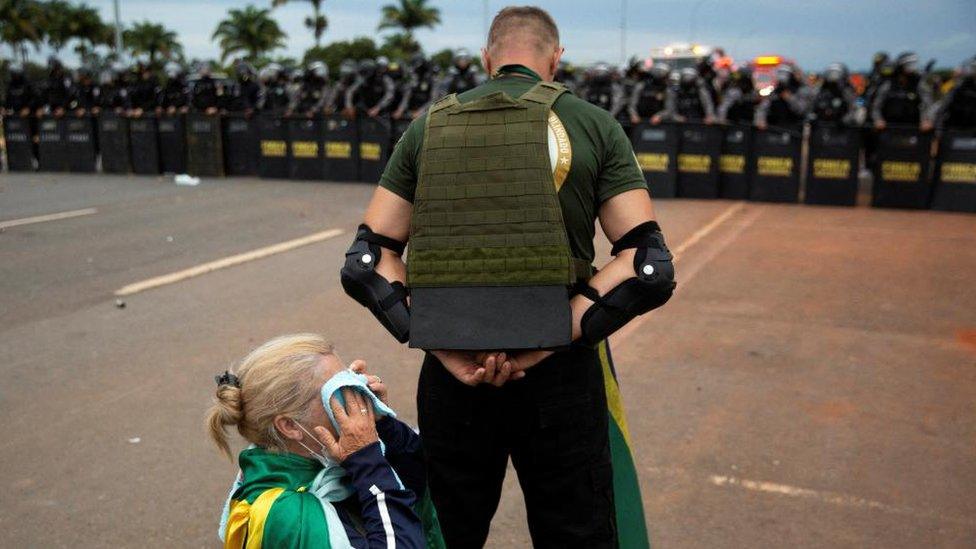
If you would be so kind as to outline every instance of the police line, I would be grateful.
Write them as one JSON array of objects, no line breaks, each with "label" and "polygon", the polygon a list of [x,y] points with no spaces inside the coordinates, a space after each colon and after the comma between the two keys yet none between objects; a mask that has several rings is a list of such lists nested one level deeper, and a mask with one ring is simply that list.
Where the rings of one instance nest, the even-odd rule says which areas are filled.
[{"label": "police line", "polygon": [[132,117],[104,113],[96,117],[25,118],[7,117],[3,120],[8,170],[93,173],[100,168],[103,173],[138,174],[186,173],[197,176],[258,175],[262,177],[311,180],[377,182],[393,145],[405,129],[408,122],[394,122],[386,118],[347,119],[338,115],[313,118],[299,117],[187,114]]},{"label": "police line", "polygon": [[872,205],[877,207],[920,208],[976,212],[976,130],[949,131],[941,136],[937,156],[932,156],[933,134],[920,132],[917,128],[891,127],[879,133],[856,127],[814,123],[808,126],[760,129],[748,126],[710,125],[698,123],[663,123],[654,125],[645,123],[632,128],[631,136],[636,156],[654,197],[719,198],[777,202],[804,202],[810,204],[853,206],[857,202],[859,168],[866,137],[875,139],[874,156],[869,163],[873,173]]},{"label": "police line", "polygon": [[[937,157],[931,157],[933,135],[913,128],[890,128],[876,134],[857,128],[815,123],[807,127],[757,129],[745,126],[706,125],[698,123],[641,124],[630,130],[635,152],[654,198],[680,197],[741,199],[782,202],[853,206],[857,201],[859,165],[866,135],[877,141],[873,172],[872,205],[879,207],[924,208],[976,212],[976,130],[952,130],[941,136]],[[9,116],[3,120],[8,170],[15,171],[54,171],[95,172],[100,157],[102,172],[147,174],[180,173],[203,176],[256,175],[267,178],[377,182],[394,144],[408,123],[381,118],[346,119],[338,115],[317,118],[198,114],[128,117],[105,112],[97,117],[27,119]]]}]

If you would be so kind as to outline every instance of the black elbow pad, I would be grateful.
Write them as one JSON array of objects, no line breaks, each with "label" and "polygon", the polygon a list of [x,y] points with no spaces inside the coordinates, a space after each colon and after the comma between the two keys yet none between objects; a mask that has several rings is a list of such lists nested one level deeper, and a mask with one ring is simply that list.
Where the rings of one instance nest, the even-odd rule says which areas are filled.
[{"label": "black elbow pad", "polygon": [[623,249],[636,248],[634,260],[635,277],[626,280],[602,296],[590,286],[583,286],[580,292],[594,303],[584,314],[581,320],[582,342],[589,345],[594,345],[622,327],[635,317],[664,305],[671,297],[676,286],[673,258],[656,223],[648,222],[635,228],[615,243],[612,252],[615,256]]},{"label": "black elbow pad", "polygon": [[373,232],[366,224],[359,227],[354,241],[345,255],[345,262],[340,271],[340,279],[345,292],[356,301],[367,308],[399,342],[404,343],[409,339],[410,312],[407,303],[408,291],[402,283],[398,282],[391,283],[374,270],[381,258],[381,246],[402,254],[405,244]]}]

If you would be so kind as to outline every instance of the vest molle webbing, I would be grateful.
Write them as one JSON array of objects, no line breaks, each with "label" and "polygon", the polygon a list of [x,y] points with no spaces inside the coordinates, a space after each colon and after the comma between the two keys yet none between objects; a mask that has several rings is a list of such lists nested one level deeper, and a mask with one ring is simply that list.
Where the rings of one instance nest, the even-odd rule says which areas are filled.
[{"label": "vest molle webbing", "polygon": [[407,280],[409,287],[572,285],[576,280],[577,262],[572,258],[555,188],[548,150],[548,119],[551,106],[566,89],[560,85],[542,81],[517,100],[500,91],[462,105],[453,94],[435,103],[428,113],[411,225]]}]

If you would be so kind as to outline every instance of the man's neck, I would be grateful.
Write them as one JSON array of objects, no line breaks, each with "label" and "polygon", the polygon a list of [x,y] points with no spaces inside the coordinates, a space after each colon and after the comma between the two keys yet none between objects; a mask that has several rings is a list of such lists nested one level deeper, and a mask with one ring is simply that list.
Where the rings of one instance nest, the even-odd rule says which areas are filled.
[{"label": "man's neck", "polygon": [[510,65],[521,65],[531,70],[540,76],[544,80],[551,81],[552,77],[548,73],[548,67],[546,67],[544,62],[540,64],[539,60],[531,56],[510,55],[499,59],[495,62],[493,67],[496,72],[503,67]]}]

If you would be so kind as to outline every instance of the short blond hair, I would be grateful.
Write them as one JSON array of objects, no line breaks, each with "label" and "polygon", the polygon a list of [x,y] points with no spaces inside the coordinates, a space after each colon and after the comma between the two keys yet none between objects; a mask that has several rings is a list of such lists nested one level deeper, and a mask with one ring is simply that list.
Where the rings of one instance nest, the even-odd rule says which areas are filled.
[{"label": "short blond hair", "polygon": [[245,440],[258,446],[279,451],[285,450],[284,443],[274,426],[275,416],[284,415],[302,420],[308,414],[308,405],[320,392],[315,380],[323,357],[334,354],[334,347],[318,334],[294,334],[274,338],[250,352],[232,371],[238,378],[238,386],[226,384],[217,387],[213,404],[207,414],[206,422],[210,436],[221,451],[232,460],[226,429],[234,425]]},{"label": "short blond hair", "polygon": [[491,24],[487,39],[486,49],[490,52],[497,47],[503,47],[507,44],[517,40],[523,42],[528,41],[541,54],[549,53],[560,44],[558,27],[549,13],[539,7],[531,6],[511,6],[503,9],[496,15]]}]

